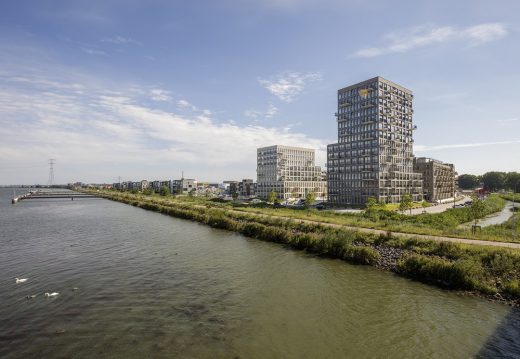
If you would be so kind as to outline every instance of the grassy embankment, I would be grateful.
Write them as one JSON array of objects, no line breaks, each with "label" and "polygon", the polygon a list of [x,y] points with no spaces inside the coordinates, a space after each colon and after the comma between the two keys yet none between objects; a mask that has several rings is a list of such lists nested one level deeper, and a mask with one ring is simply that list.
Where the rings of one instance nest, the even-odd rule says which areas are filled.
[{"label": "grassy embankment", "polygon": [[410,239],[397,238],[389,233],[385,235],[377,235],[317,224],[264,216],[253,213],[230,211],[225,207],[211,206],[208,202],[206,206],[200,206],[201,201],[194,200],[184,201],[167,197],[134,195],[115,192],[104,192],[103,197],[168,215],[204,223],[213,227],[237,232],[253,238],[282,244],[294,249],[303,250],[318,255],[345,260],[352,263],[379,266],[409,278],[447,288],[465,290],[488,295],[497,295],[520,303],[520,251],[517,250]]},{"label": "grassy embankment", "polygon": [[[198,197],[171,197],[169,201],[182,204],[191,203],[213,208],[222,208],[254,214],[260,214],[295,219],[300,219],[356,227],[378,229],[388,231],[429,235],[498,241],[511,242],[513,238],[504,232],[488,230],[472,234],[470,228],[461,227],[460,224],[472,221],[474,218],[469,207],[453,208],[441,213],[432,214],[428,213],[410,216],[391,211],[381,210],[375,210],[370,213],[340,213],[332,211],[320,211],[313,209],[276,208],[265,204],[251,205],[229,202],[221,203]],[[505,200],[493,194],[485,202],[484,216],[501,210],[505,204]]]}]

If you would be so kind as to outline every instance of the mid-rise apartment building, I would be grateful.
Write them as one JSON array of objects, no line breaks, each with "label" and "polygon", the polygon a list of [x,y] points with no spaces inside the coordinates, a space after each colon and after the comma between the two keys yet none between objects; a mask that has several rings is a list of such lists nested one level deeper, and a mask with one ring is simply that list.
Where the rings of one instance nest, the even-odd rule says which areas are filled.
[{"label": "mid-rise apartment building", "polygon": [[413,108],[412,104],[413,96],[412,91],[379,76],[341,89],[337,93],[338,106],[337,113],[338,142],[327,146],[327,174],[329,202],[337,204],[351,204],[364,205],[370,196],[387,203],[400,202],[403,194],[407,193],[411,195],[414,201],[422,200],[422,175],[413,171],[413,132],[416,128],[412,120]]},{"label": "mid-rise apartment building", "polygon": [[224,183],[229,184],[228,193],[231,195],[235,194],[240,197],[245,197],[250,198],[256,196],[256,183],[254,183],[253,179],[244,179],[241,181],[225,181]]},{"label": "mid-rise apartment building", "polygon": [[424,198],[430,202],[434,202],[454,197],[456,189],[455,169],[453,164],[448,164],[431,158],[422,157],[414,159],[414,171],[422,174]]},{"label": "mid-rise apartment building", "polygon": [[314,192],[317,199],[325,199],[327,195],[327,183],[323,175],[320,167],[315,165],[315,152],[313,149],[275,145],[257,149],[257,195],[261,198],[266,198],[273,189],[276,193],[278,198],[286,200],[291,199],[304,198],[310,192]]}]

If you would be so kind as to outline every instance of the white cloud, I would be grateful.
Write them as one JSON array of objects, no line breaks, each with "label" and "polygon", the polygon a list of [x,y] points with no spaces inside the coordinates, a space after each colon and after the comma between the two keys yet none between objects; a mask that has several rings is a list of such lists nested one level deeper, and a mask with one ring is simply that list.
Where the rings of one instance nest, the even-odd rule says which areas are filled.
[{"label": "white cloud", "polygon": [[100,40],[103,42],[117,44],[127,44],[142,45],[142,43],[134,39],[129,37],[125,37],[118,35],[116,35],[116,36],[108,38],[104,38]]},{"label": "white cloud", "polygon": [[478,25],[464,28],[459,28],[450,26],[438,27],[424,26],[411,28],[404,31],[389,33],[382,39],[388,44],[380,47],[370,47],[359,50],[350,55],[351,57],[368,58],[380,56],[385,54],[406,52],[418,48],[443,43],[456,41],[465,42],[472,46],[480,45],[489,42],[498,40],[506,36],[508,33],[507,27],[501,23],[486,23]]},{"label": "white cloud", "polygon": [[252,110],[246,110],[244,113],[245,116],[253,119],[257,119],[261,117],[267,118],[271,118],[275,116],[278,112],[278,108],[272,104],[269,104],[269,105],[268,109],[264,111]]},{"label": "white cloud", "polygon": [[[254,175],[256,148],[273,144],[282,144],[317,148],[318,164],[325,161],[326,141],[310,137],[287,128],[240,125],[230,121],[223,123],[211,117],[212,111],[202,110],[185,100],[180,100],[176,105],[196,111],[184,114],[163,111],[144,104],[151,93],[144,87],[140,91],[126,87],[122,89],[107,88],[106,84],[94,85],[90,83],[62,82],[51,79],[36,79],[32,81],[29,75],[21,82],[0,76],[0,155],[3,166],[28,165],[27,171],[2,171],[0,182],[21,182],[20,178],[30,178],[25,182],[36,182],[29,166],[37,161],[43,161],[47,158],[59,159],[62,173],[58,181],[65,182],[74,180],[109,181],[119,175],[136,179],[161,177],[164,173],[172,175],[171,170],[190,169],[193,177],[211,180],[233,178],[236,173],[245,176]],[[270,106],[265,113],[269,115],[276,111],[274,106]],[[47,172],[43,171],[39,178],[44,183]],[[77,171],[78,164],[85,168],[84,174]],[[76,93],[77,84],[81,86],[84,93]],[[48,84],[43,92],[42,83]],[[18,136],[24,132],[23,141]]]},{"label": "white cloud", "polygon": [[177,102],[177,107],[181,109],[190,109],[193,111],[197,111],[198,109],[197,107],[192,104],[189,101],[182,99]]},{"label": "white cloud", "polygon": [[170,92],[165,90],[159,89],[151,89],[150,92],[150,98],[155,101],[160,102],[168,102],[172,100]]},{"label": "white cloud", "polygon": [[433,151],[440,150],[450,149],[465,148],[471,148],[488,146],[520,143],[520,140],[508,140],[510,141],[505,141],[485,142],[477,143],[455,144],[440,145],[432,146],[418,145],[414,146],[414,150],[417,152]]},{"label": "white cloud", "polygon": [[303,92],[308,83],[323,79],[320,73],[310,73],[286,72],[268,79],[259,78],[258,81],[270,92],[281,100],[287,102],[292,102],[297,96]]}]

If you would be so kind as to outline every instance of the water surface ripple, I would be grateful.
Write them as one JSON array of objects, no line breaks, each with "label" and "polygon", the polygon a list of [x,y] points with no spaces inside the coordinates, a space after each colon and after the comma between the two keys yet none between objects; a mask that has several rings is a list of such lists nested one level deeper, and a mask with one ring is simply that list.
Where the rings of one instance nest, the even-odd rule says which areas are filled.
[{"label": "water surface ripple", "polygon": [[[433,288],[366,267],[349,265],[344,262],[313,257],[275,245],[106,200],[95,199],[39,201],[25,201],[13,206],[9,203],[12,190],[0,189],[0,358],[342,358],[423,358],[519,357],[520,318],[519,313],[506,306]],[[55,291],[60,293],[56,298],[45,298],[42,293]],[[27,283],[16,284],[14,277],[28,277]],[[26,299],[26,295],[38,295],[32,299]]]}]

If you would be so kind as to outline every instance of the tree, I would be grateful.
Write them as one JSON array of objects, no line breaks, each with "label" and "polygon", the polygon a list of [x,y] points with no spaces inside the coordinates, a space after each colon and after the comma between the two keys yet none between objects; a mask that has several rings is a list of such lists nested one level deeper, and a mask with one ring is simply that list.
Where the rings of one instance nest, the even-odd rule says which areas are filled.
[{"label": "tree", "polygon": [[399,209],[404,215],[404,211],[409,210],[411,215],[412,203],[412,199],[409,193],[404,193],[401,200],[399,207]]},{"label": "tree", "polygon": [[235,191],[232,192],[232,197],[234,201],[236,201],[238,197],[238,193]]},{"label": "tree", "polygon": [[506,174],[505,182],[506,186],[507,189],[518,192],[519,190],[520,192],[520,173],[514,172],[510,172]]},{"label": "tree", "polygon": [[480,181],[478,176],[469,174],[463,174],[458,177],[458,184],[459,188],[466,190],[471,190],[477,188],[479,185]]},{"label": "tree", "polygon": [[421,203],[421,205],[423,209],[423,213],[426,213],[426,209],[429,205],[427,201],[425,200],[424,199]]},{"label": "tree", "polygon": [[482,180],[485,188],[491,191],[495,191],[506,188],[505,187],[505,182],[506,174],[503,172],[492,171],[486,173],[482,176]]},{"label": "tree", "polygon": [[277,195],[275,191],[274,190],[270,190],[272,191],[268,194],[267,198],[267,202],[270,203],[274,203],[277,198]]},{"label": "tree", "polygon": [[377,198],[372,197],[368,197],[367,201],[365,205],[366,209],[367,212],[371,212],[375,210],[378,205],[379,205],[376,199]]},{"label": "tree", "polygon": [[315,192],[313,191],[309,191],[306,195],[305,202],[305,206],[307,207],[311,206],[314,202],[316,198]]},{"label": "tree", "polygon": [[167,196],[171,194],[169,187],[166,186],[162,186],[159,193],[160,193],[161,196]]},{"label": "tree", "polygon": [[486,206],[484,202],[478,196],[474,196],[472,199],[472,203],[470,209],[471,214],[474,220],[475,220],[475,225],[473,226],[477,226],[478,220],[479,218],[483,217]]}]

